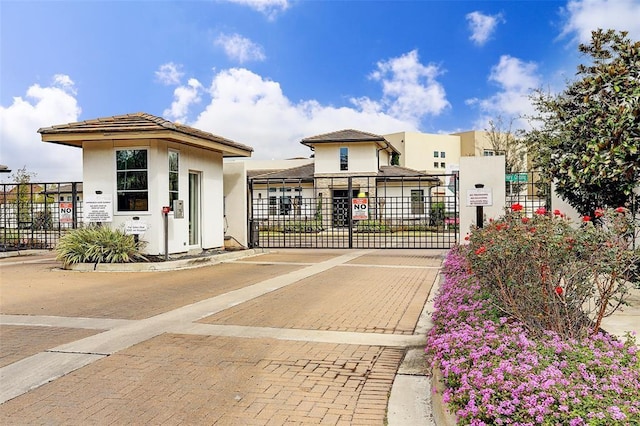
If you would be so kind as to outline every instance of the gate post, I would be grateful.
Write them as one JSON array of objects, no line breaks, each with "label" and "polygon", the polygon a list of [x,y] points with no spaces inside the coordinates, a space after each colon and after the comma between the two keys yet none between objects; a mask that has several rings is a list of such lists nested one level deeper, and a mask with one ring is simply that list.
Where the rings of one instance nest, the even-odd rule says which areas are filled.
[{"label": "gate post", "polygon": [[352,185],[352,178],[351,175],[348,179],[348,199],[347,212],[348,222],[347,220],[348,226],[348,246],[350,249],[353,248],[353,230],[352,207],[353,202]]},{"label": "gate post", "polygon": [[72,182],[71,188],[72,190],[72,229],[77,229],[78,221],[78,213],[77,186],[77,182]]}]

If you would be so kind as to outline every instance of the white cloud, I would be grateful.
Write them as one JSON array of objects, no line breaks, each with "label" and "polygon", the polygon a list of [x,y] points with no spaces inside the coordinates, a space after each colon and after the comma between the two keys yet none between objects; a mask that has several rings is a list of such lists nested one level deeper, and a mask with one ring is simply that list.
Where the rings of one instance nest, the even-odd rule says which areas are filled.
[{"label": "white cloud", "polygon": [[444,72],[437,66],[433,64],[426,65],[420,64],[417,49],[401,56],[377,63],[377,70],[370,75],[371,79],[382,83],[383,97],[379,102],[364,98],[355,101],[360,107],[370,109],[374,107],[402,120],[411,122],[415,125],[419,124],[421,118],[426,115],[437,115],[450,107],[444,88],[435,78]]},{"label": "white cloud", "polygon": [[296,103],[289,100],[282,91],[280,84],[262,77],[246,69],[240,67],[221,71],[216,74],[209,89],[211,102],[199,115],[192,126],[208,131],[254,147],[254,159],[287,158],[302,156],[307,157],[311,155],[310,149],[298,143],[302,138],[345,128],[353,128],[380,134],[402,131],[413,131],[418,130],[414,122],[404,120],[365,102],[358,102],[355,107],[337,107],[321,104],[314,100],[304,100]]},{"label": "white cloud", "polygon": [[534,111],[529,96],[532,90],[541,87],[541,79],[538,73],[537,63],[527,62],[504,54],[500,59],[498,64],[493,67],[488,79],[499,86],[498,93],[484,99],[473,98],[466,101],[467,105],[478,105],[482,115],[475,123],[476,128],[485,128],[489,119],[496,119],[499,115],[508,120],[514,118],[514,128],[528,128],[528,123],[520,117],[524,115],[531,115]]},{"label": "white cloud", "polygon": [[168,85],[176,85],[180,83],[181,79],[184,74],[181,70],[182,66],[174,64],[173,62],[169,62],[160,66],[160,67],[155,73],[157,80],[163,84]]},{"label": "white cloud", "polygon": [[229,58],[242,64],[249,61],[264,61],[266,57],[261,46],[252,42],[251,40],[238,34],[233,34],[229,35],[225,34],[221,34],[215,41],[215,45],[221,46]]},{"label": "white cloud", "polygon": [[281,12],[285,11],[289,6],[288,0],[227,0],[227,1],[249,7],[265,15],[268,19],[272,20]]},{"label": "white cloud", "polygon": [[471,34],[470,39],[476,44],[482,46],[487,42],[495,30],[498,23],[504,22],[502,14],[492,15],[486,15],[478,11],[474,11],[466,15],[466,16]]},{"label": "white cloud", "polygon": [[187,121],[187,117],[190,105],[201,101],[200,93],[202,92],[203,87],[199,81],[193,78],[190,78],[186,86],[179,86],[174,91],[174,100],[170,108],[164,111],[163,115],[171,120],[183,123]]},{"label": "white cloud", "polygon": [[591,31],[601,28],[605,30],[610,29],[629,32],[629,37],[634,40],[640,39],[640,1],[636,0],[570,0],[565,9],[567,20],[563,29],[561,36],[573,34],[579,43],[588,43],[591,39]]},{"label": "white cloud", "polygon": [[[52,83],[46,87],[35,84],[29,87],[24,97],[14,97],[11,105],[7,107],[0,106],[0,140],[3,140],[0,162],[14,171],[26,166],[27,171],[36,173],[33,181],[43,182],[66,181],[82,181],[82,154],[81,149],[42,142],[37,130],[42,127],[77,121],[81,110],[77,103],[75,85],[69,76],[60,74],[53,77]],[[9,176],[1,176],[6,183],[10,181]]]}]

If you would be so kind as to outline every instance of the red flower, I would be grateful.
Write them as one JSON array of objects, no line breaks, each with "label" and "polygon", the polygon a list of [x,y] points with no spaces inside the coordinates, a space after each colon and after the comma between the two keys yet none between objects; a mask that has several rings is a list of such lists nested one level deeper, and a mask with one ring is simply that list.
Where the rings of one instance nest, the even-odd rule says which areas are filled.
[{"label": "red flower", "polygon": [[594,213],[595,217],[598,218],[603,216],[604,214],[604,210],[600,209],[596,209]]},{"label": "red flower", "polygon": [[556,209],[553,212],[554,215],[557,216],[562,216],[562,212],[560,210]]},{"label": "red flower", "polygon": [[539,215],[545,215],[547,212],[545,208],[543,207],[539,207],[541,208],[536,209],[535,213]]},{"label": "red flower", "polygon": [[483,246],[482,246],[478,248],[475,252],[476,255],[480,255],[486,252],[486,248]]},{"label": "red flower", "polygon": [[532,233],[535,233],[536,232],[536,228],[534,227],[533,227],[528,230]]},{"label": "red flower", "polygon": [[563,290],[562,287],[558,286],[555,288],[555,292],[560,296],[563,294]]},{"label": "red flower", "polygon": [[626,212],[626,208],[622,207],[619,207],[614,210],[618,213],[624,213]]},{"label": "red flower", "polygon": [[521,220],[523,224],[524,224],[528,223],[530,219],[527,217],[523,217]]},{"label": "red flower", "polygon": [[591,217],[587,215],[583,216],[582,220],[583,222],[587,222],[591,221]]},{"label": "red flower", "polygon": [[463,238],[467,241],[471,240],[470,239],[470,236],[468,235],[467,235]]},{"label": "red flower", "polygon": [[515,212],[520,211],[524,208],[523,207],[521,204],[517,203],[511,205],[511,210]]}]

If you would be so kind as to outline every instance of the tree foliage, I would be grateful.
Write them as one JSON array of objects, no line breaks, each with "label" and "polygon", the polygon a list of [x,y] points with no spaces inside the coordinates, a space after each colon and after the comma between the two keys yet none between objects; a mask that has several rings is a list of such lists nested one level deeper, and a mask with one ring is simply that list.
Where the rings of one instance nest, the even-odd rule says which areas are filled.
[{"label": "tree foliage", "polygon": [[513,130],[513,119],[510,119],[509,124],[505,123],[503,117],[499,116],[497,118],[489,120],[488,127],[485,131],[490,145],[497,155],[505,155],[505,173],[509,174],[512,173],[522,172],[527,170],[526,157],[526,149]]},{"label": "tree foliage", "polygon": [[640,175],[640,42],[630,40],[625,32],[596,30],[592,34],[591,43],[579,45],[579,51],[591,58],[591,63],[578,65],[577,80],[569,83],[564,92],[553,95],[538,89],[531,97],[538,114],[533,117],[534,129],[526,134],[526,141],[535,165],[541,167],[556,183],[556,189],[563,198],[583,214],[591,214],[599,207],[613,207],[622,206],[629,202]]}]

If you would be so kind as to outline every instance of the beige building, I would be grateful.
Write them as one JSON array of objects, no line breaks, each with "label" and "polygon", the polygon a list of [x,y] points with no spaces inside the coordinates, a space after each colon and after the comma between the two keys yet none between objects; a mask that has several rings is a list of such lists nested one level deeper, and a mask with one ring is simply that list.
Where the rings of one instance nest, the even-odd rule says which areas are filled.
[{"label": "beige building", "polygon": [[415,132],[401,132],[397,133],[389,134],[383,136],[400,152],[399,165],[412,169],[418,170],[432,174],[444,174],[456,169],[461,153],[461,146],[460,137],[456,135],[436,134],[431,134]]}]

